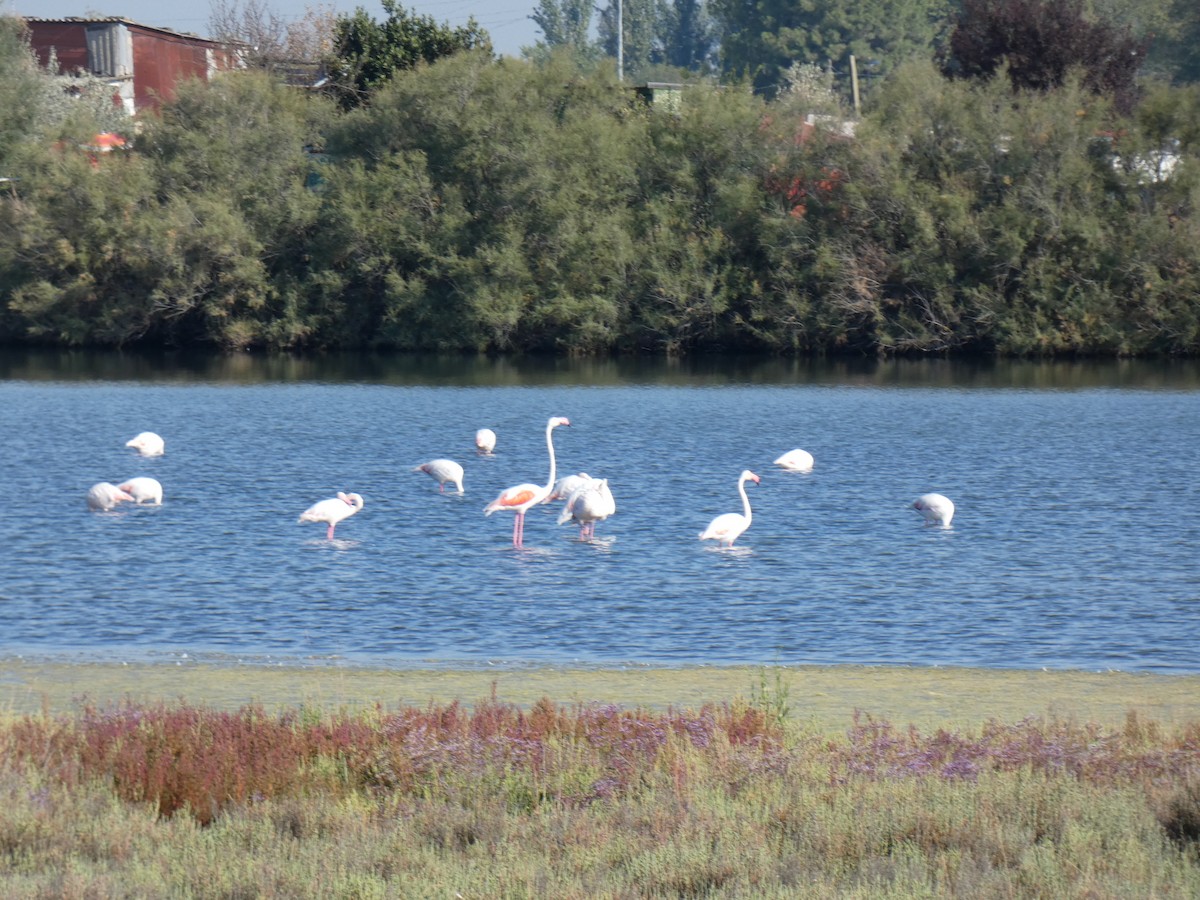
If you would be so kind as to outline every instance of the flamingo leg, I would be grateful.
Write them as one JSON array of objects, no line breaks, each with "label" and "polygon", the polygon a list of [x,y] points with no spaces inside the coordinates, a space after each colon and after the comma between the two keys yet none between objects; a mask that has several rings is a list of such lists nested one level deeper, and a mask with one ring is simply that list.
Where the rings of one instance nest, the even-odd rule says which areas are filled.
[{"label": "flamingo leg", "polygon": [[334,539],[334,535],[335,525],[330,523],[327,528],[327,540],[331,541]]},{"label": "flamingo leg", "polygon": [[514,516],[513,537],[512,539],[514,548],[518,548],[522,547],[523,537],[523,514],[519,512]]}]

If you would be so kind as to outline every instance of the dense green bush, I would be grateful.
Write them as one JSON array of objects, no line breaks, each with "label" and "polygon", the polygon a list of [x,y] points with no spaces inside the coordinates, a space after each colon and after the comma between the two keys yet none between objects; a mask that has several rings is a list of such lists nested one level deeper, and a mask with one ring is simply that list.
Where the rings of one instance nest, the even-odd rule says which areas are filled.
[{"label": "dense green bush", "polygon": [[908,62],[874,90],[872,103],[850,136],[836,117],[812,120],[800,94],[767,102],[744,89],[689,84],[676,106],[651,105],[606,70],[583,70],[565,53],[528,63],[469,51],[394,74],[363,107],[342,112],[333,101],[246,72],[186,87],[133,137],[132,150],[95,155],[74,127],[12,146],[6,164],[20,179],[0,189],[0,341],[90,345],[152,344],[275,349],[377,348],[587,354],[616,352],[919,353],[1158,355],[1200,353],[1200,235],[1196,212],[1199,101],[1193,88],[1150,86],[1130,116],[1073,79],[1051,91],[1014,93],[1007,80],[947,81],[929,60]]}]

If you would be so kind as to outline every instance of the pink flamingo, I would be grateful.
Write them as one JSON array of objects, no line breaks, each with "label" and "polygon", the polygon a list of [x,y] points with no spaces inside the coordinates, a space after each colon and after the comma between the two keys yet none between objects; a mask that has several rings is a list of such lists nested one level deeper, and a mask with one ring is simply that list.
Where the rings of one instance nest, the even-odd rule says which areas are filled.
[{"label": "pink flamingo", "polygon": [[480,455],[488,455],[493,453],[496,445],[497,437],[495,433],[492,429],[482,428],[475,433],[475,444],[477,451]]},{"label": "pink flamingo", "polygon": [[738,489],[743,502],[744,514],[728,513],[715,517],[705,531],[699,534],[699,540],[715,539],[724,547],[731,547],[734,542],[751,524],[751,506],[745,490],[745,483],[749,480],[760,484],[760,478],[750,470],[743,470],[738,481]]},{"label": "pink flamingo", "polygon": [[555,483],[556,467],[552,434],[554,429],[561,425],[570,426],[569,419],[562,417],[553,417],[548,420],[545,432],[549,461],[549,477],[545,487],[530,483],[524,483],[508,488],[484,508],[485,514],[490,516],[493,512],[500,510],[511,511],[515,513],[513,533],[513,546],[519,549],[523,547],[523,537],[524,517],[527,510],[545,500],[552,490]]},{"label": "pink flamingo", "polygon": [[955,512],[954,503],[948,498],[938,493],[929,493],[921,496],[911,504],[911,508],[921,513],[927,525],[939,525],[943,527],[949,527]]},{"label": "pink flamingo", "polygon": [[556,500],[566,500],[577,490],[593,481],[592,477],[586,473],[580,473],[576,475],[569,475],[557,480],[550,493],[543,502],[548,502]]},{"label": "pink flamingo", "polygon": [[133,496],[109,482],[101,482],[93,486],[89,491],[86,497],[87,504],[90,509],[97,511],[107,511],[112,509],[121,502],[134,500]]},{"label": "pink flamingo", "polygon": [[605,520],[616,511],[616,504],[609,487],[607,479],[589,479],[589,481],[576,488],[570,495],[557,521],[559,526],[573,520],[580,526],[579,540],[589,540],[593,538],[596,522]]},{"label": "pink flamingo", "polygon": [[814,466],[814,458],[811,453],[802,449],[794,449],[782,455],[774,461],[774,464],[790,471],[801,472],[810,472]]},{"label": "pink flamingo", "polygon": [[297,523],[314,522],[322,522],[327,523],[327,540],[333,540],[336,525],[343,520],[355,514],[363,507],[364,503],[362,496],[356,493],[350,493],[338,492],[336,497],[318,502],[300,515]]},{"label": "pink flamingo", "polygon": [[126,442],[125,446],[136,450],[143,456],[147,457],[164,455],[165,449],[165,442],[158,434],[151,432],[142,432]]},{"label": "pink flamingo", "polygon": [[460,494],[464,492],[463,484],[464,472],[463,466],[452,460],[440,458],[422,464],[414,468],[413,472],[423,472],[434,478],[439,484],[439,491],[444,492],[445,484],[452,483]]},{"label": "pink flamingo", "polygon": [[134,477],[118,485],[119,489],[131,496],[137,505],[148,503],[154,505],[161,505],[163,498],[163,488],[160,482],[156,479],[148,477]]}]

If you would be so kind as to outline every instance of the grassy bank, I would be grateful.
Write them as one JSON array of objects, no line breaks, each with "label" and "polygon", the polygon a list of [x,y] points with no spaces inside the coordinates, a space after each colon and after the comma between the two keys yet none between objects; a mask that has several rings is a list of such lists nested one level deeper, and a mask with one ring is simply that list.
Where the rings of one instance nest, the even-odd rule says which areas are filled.
[{"label": "grassy bank", "polygon": [[94,704],[126,699],[141,703],[185,701],[230,710],[253,702],[269,709],[301,705],[331,711],[455,701],[469,703],[494,693],[507,702],[527,706],[546,696],[559,703],[591,701],[657,709],[670,706],[696,708],[705,703],[751,697],[754,692],[786,693],[790,717],[822,729],[843,730],[855,709],[892,721],[927,728],[975,725],[990,718],[1013,722],[1029,716],[1050,716],[1115,725],[1131,710],[1165,724],[1200,720],[1200,676],[1162,676],[1112,672],[1002,670],[845,666],[833,667],[539,668],[381,669],[316,666],[209,665],[183,660],[154,664],[64,664],[9,658],[0,660],[0,713],[69,712],[85,700]]},{"label": "grassy bank", "polygon": [[63,666],[8,660],[0,669],[7,714],[0,715],[0,896],[11,897],[382,897],[1200,897],[1200,725],[1198,679],[1118,674],[866,668],[383,671],[225,666]]}]

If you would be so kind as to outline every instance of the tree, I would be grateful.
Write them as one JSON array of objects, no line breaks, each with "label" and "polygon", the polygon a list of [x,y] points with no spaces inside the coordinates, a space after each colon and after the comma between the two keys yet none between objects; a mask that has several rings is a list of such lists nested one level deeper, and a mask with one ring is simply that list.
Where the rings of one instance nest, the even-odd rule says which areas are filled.
[{"label": "tree", "polygon": [[[665,49],[664,34],[668,8],[666,0],[619,0],[621,4],[621,29],[623,36],[621,51],[624,72],[635,73],[665,63]],[[618,0],[613,0],[600,13],[598,24],[598,44],[605,55],[614,58],[618,57]]]},{"label": "tree", "polygon": [[[717,44],[713,20],[702,0],[620,0],[623,37],[622,54],[625,72],[646,74],[655,69],[667,68],[707,74],[715,68]],[[617,0],[611,0],[601,11],[598,26],[598,46],[606,56],[617,56]]]},{"label": "tree", "polygon": [[1146,56],[1148,42],[1135,38],[1128,27],[1118,28],[1107,23],[1090,21],[1085,17],[1082,0],[965,0],[952,32],[943,69],[950,76],[989,80],[1004,67],[1013,90],[1046,91],[1063,86],[1072,67],[1082,68],[1084,85],[1095,93],[1111,97],[1119,109],[1128,110],[1136,98],[1136,76]]},{"label": "tree", "polygon": [[847,72],[849,57],[878,61],[874,74],[885,75],[909,57],[930,55],[937,40],[948,8],[946,0],[753,0],[714,0],[714,14],[721,30],[721,66],[726,75],[750,79],[758,91],[771,98],[785,86],[784,72],[795,63],[835,66]]},{"label": "tree", "polygon": [[377,22],[360,6],[353,15],[339,17],[335,25],[330,77],[333,88],[343,106],[350,108],[362,104],[376,90],[396,74],[462,51],[477,50],[491,51],[491,39],[472,17],[465,26],[438,25],[431,16],[411,14],[396,0],[381,0],[387,18],[381,23]]},{"label": "tree", "polygon": [[39,69],[36,58],[30,48],[22,20],[12,16],[0,16],[0,109],[4,110],[0,118],[0,162],[4,161],[15,144],[32,136],[46,120],[56,92],[49,74]]},{"label": "tree", "polygon": [[590,0],[539,0],[537,8],[529,18],[541,29],[543,37],[542,43],[549,48],[568,47],[580,52],[589,45],[593,6]]},{"label": "tree", "polygon": [[214,40],[245,45],[250,64],[270,70],[289,67],[298,63],[317,63],[331,52],[336,15],[332,6],[322,4],[307,7],[304,16],[297,20],[291,20],[272,9],[267,0],[213,0],[209,22],[210,33]]},{"label": "tree", "polygon": [[673,0],[666,10],[666,18],[663,38],[665,61],[668,65],[694,72],[706,73],[715,68],[718,43],[712,18],[706,4],[698,0]]}]

